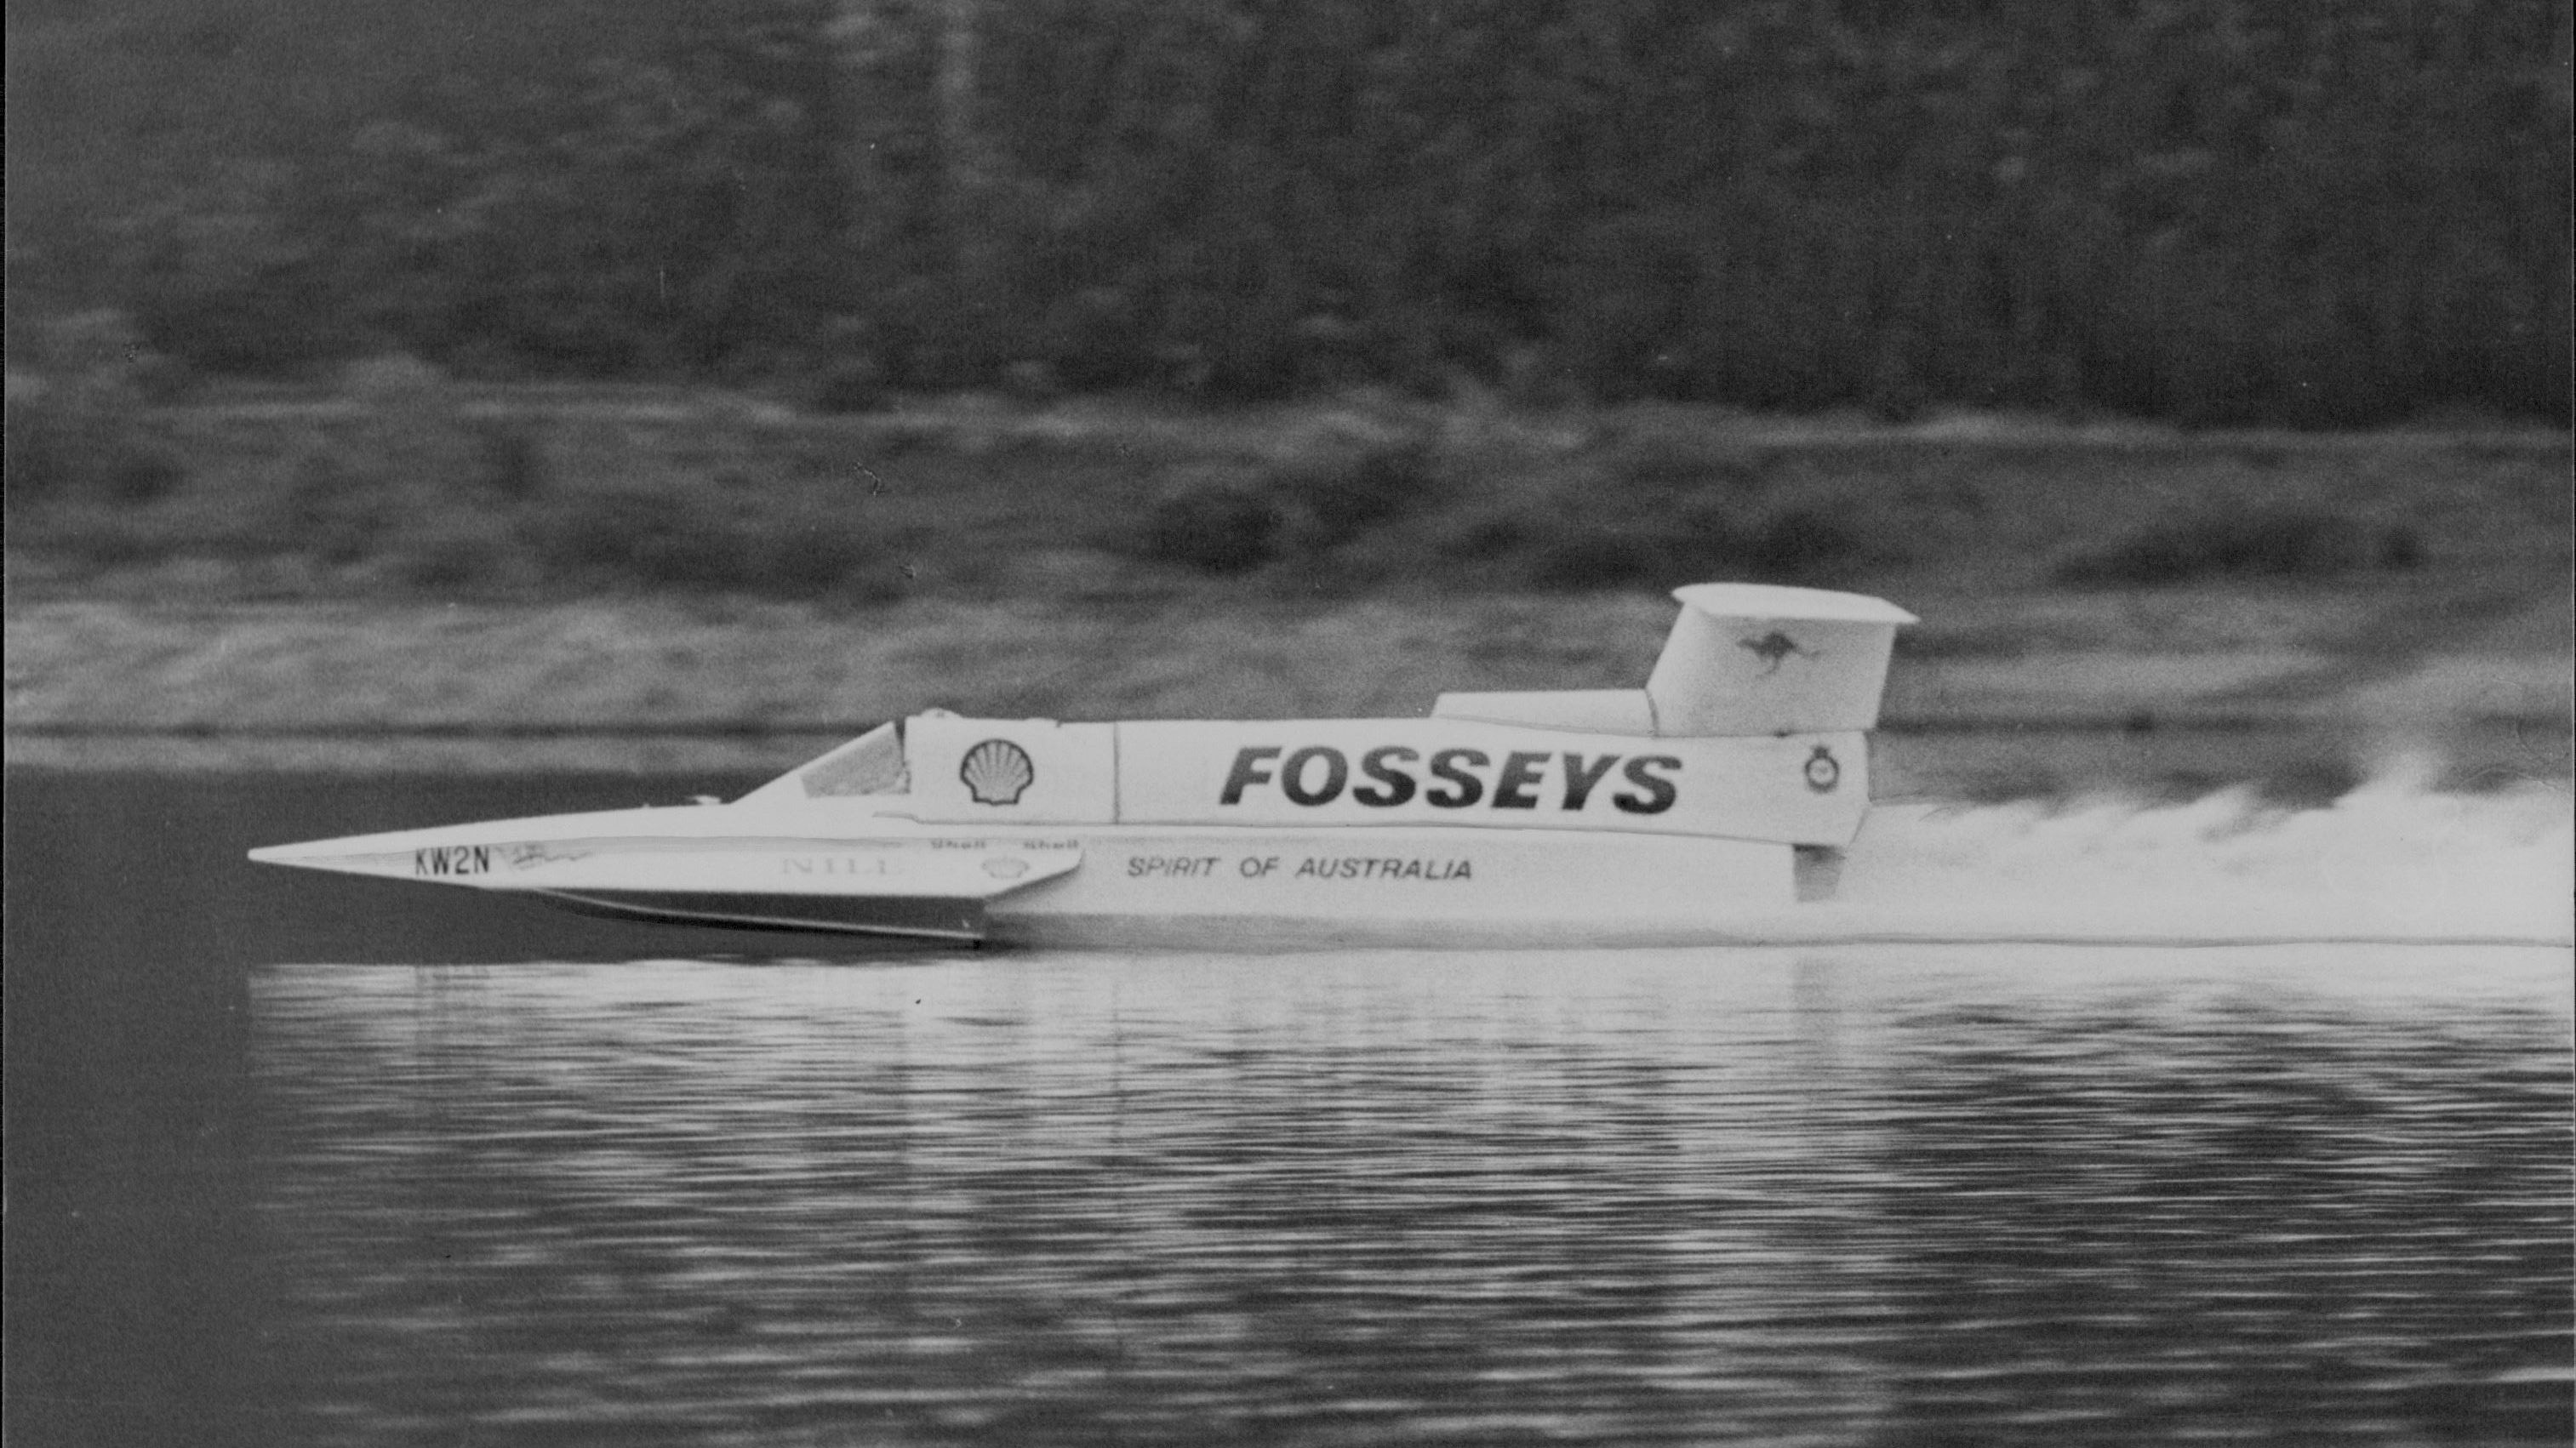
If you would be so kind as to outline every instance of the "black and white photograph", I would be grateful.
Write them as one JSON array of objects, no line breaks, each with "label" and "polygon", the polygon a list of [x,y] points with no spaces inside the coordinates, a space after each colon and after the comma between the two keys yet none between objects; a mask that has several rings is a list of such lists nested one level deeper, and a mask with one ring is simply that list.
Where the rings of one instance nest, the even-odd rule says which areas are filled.
[{"label": "black and white photograph", "polygon": [[2560,0],[7,0],[2,1432],[13,1446],[563,1448],[2183,1445],[2560,1448],[2576,1440],[2576,392],[2571,370],[2572,11]]}]

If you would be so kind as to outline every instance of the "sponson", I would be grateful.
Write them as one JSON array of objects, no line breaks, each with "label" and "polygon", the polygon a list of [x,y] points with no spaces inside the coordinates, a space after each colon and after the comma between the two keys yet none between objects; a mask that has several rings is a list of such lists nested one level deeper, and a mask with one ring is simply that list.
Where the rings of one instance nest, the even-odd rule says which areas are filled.
[{"label": "sponson", "polygon": [[1868,809],[1868,747],[1902,610],[1873,597],[1776,586],[1710,583],[1677,590],[1682,611],[1642,689],[1442,694],[1427,718],[1098,722],[973,718],[935,710],[874,729],[731,803],[456,825],[254,850],[261,861],[514,893],[594,913],[692,924],[960,940],[1533,942],[1724,937],[1731,921],[1823,892]]}]

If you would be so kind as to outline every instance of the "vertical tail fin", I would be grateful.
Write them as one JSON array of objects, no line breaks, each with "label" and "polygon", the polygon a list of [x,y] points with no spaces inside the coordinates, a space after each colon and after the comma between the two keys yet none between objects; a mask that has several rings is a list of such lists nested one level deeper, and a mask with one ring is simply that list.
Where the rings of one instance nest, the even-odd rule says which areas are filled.
[{"label": "vertical tail fin", "polygon": [[1880,599],[1848,593],[1768,585],[1698,584],[1674,591],[1683,608],[1647,685],[1657,735],[1669,736],[1743,736],[1864,730],[1875,727],[1896,627],[1916,622],[1915,616]]}]

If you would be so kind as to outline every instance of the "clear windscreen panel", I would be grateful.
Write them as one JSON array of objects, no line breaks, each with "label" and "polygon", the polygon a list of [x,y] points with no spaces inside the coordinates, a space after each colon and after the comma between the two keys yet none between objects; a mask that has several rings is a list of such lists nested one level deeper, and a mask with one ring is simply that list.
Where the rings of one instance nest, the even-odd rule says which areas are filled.
[{"label": "clear windscreen panel", "polygon": [[900,722],[883,724],[771,781],[741,799],[738,803],[765,802],[907,794],[911,789]]},{"label": "clear windscreen panel", "polygon": [[909,781],[899,723],[887,723],[797,769],[793,774],[807,798],[827,798],[908,793]]}]

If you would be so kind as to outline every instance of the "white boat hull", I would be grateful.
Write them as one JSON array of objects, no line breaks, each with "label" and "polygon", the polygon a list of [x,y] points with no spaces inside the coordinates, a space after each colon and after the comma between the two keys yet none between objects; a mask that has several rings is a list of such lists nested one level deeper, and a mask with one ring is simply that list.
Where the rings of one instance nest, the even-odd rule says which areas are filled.
[{"label": "white boat hull", "polygon": [[1688,937],[1793,902],[1798,894],[1796,851],[1783,843],[1497,828],[1184,829],[1126,826],[961,828],[879,820],[868,833],[830,834],[788,814],[710,807],[498,822],[319,842],[258,852],[270,862],[521,895],[591,914],[673,923],[958,941],[1172,943],[1273,937],[1388,942]]},{"label": "white boat hull", "polygon": [[879,726],[724,805],[521,819],[254,850],[263,862],[477,888],[633,920],[955,941],[1609,943],[1733,938],[1800,899],[1821,895],[1868,808],[1867,750],[1895,629],[1913,617],[1879,599],[1768,586],[1703,584],[1676,592],[1686,609],[1644,690],[1445,694],[1431,718],[1102,722],[977,718],[933,710]]},{"label": "white boat hull", "polygon": [[1751,913],[1773,910],[1795,899],[1793,851],[1785,846],[1752,842],[1475,829],[1389,830],[1361,834],[1281,831],[1102,833],[1085,838],[1083,869],[992,900],[986,918],[993,938],[1030,943],[1193,944],[1207,941],[1365,943],[1600,941],[1700,933]]}]

